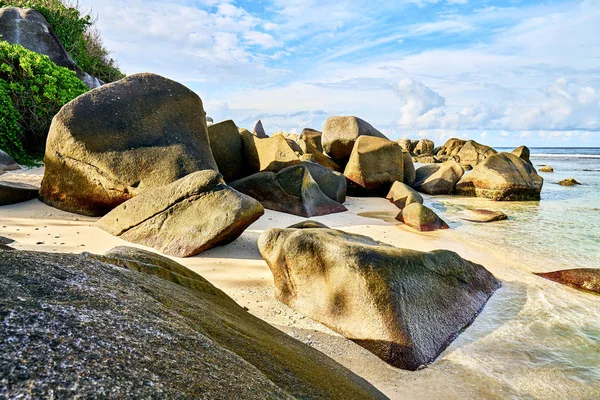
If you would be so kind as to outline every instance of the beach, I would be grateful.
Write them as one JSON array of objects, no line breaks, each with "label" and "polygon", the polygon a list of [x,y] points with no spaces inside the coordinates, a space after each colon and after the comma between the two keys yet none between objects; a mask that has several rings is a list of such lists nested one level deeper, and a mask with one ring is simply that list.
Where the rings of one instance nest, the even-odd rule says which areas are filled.
[{"label": "beach", "polygon": [[[464,258],[482,265],[503,282],[474,322],[427,368],[413,372],[394,368],[359,346],[275,300],[273,296],[273,280],[270,270],[258,251],[256,241],[261,232],[272,227],[286,227],[306,219],[269,210],[231,244],[214,248],[194,257],[174,259],[199,274],[224,291],[252,314],[322,352],[367,380],[392,399],[468,399],[486,398],[587,399],[600,397],[600,304],[596,295],[580,292],[536,276],[532,272],[539,271],[544,260],[535,261],[535,253],[525,260],[517,248],[510,257],[510,250],[500,244],[495,247],[460,228],[453,209],[468,206],[501,208],[502,204],[480,199],[425,196],[425,203],[440,213],[454,229],[431,232],[418,232],[394,220],[398,209],[385,199],[349,197],[345,203],[348,212],[312,218],[333,228],[365,235],[397,247],[426,251],[445,249],[454,251]],[[0,235],[16,240],[11,246],[20,250],[72,253],[87,252],[101,254],[116,246],[144,247],[126,242],[93,226],[97,219],[69,213],[52,208],[36,200],[0,208]],[[38,168],[3,174],[0,180],[39,184],[44,169]],[[501,225],[470,226],[475,230],[502,229]]]}]

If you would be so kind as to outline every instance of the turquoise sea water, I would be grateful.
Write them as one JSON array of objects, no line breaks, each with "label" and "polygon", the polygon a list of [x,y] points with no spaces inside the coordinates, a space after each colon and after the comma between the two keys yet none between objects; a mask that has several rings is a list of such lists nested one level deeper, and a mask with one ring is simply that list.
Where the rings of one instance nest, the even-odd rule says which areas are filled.
[{"label": "turquoise sea water", "polygon": [[[600,268],[600,148],[531,148],[531,161],[537,169],[542,163],[554,167],[554,173],[539,173],[544,179],[540,202],[499,202],[457,197],[436,197],[432,205],[457,233],[469,240],[487,244],[500,249],[505,249],[506,256],[520,263],[534,271],[547,271],[572,268]],[[502,211],[509,216],[509,220],[490,224],[471,223],[460,219],[462,210],[471,208],[483,208]],[[558,185],[559,181],[567,178],[573,178],[582,184],[570,187]],[[498,148],[497,151],[510,151],[511,149]]]}]

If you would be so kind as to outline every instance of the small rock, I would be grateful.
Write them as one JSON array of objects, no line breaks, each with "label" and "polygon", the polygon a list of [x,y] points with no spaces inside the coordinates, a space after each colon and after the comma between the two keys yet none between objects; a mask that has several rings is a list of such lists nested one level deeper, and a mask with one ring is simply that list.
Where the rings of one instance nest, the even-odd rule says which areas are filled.
[{"label": "small rock", "polygon": [[571,186],[580,185],[581,183],[577,181],[573,178],[568,178],[563,180],[562,180],[557,184],[564,186]]},{"label": "small rock", "polygon": [[539,170],[539,172],[552,173],[554,172],[553,168],[550,166],[544,165],[546,166],[542,166]]},{"label": "small rock", "polygon": [[473,210],[467,210],[464,215],[459,218],[467,221],[476,222],[492,222],[497,221],[504,220],[508,219],[508,216],[502,212],[482,209],[477,209]]}]

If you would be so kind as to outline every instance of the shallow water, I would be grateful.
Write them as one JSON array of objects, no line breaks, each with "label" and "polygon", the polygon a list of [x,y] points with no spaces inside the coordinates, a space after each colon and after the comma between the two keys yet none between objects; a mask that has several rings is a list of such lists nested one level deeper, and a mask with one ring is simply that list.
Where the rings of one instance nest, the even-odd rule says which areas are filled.
[{"label": "shallow water", "polygon": [[[600,296],[581,292],[535,276],[532,272],[549,271],[574,268],[600,268],[600,149],[531,149],[533,165],[547,164],[554,168],[555,173],[539,173],[545,178],[540,202],[498,202],[482,199],[448,196],[438,196],[426,199],[426,204],[435,210],[453,229],[453,235],[502,261],[504,268],[496,273],[506,283],[492,298],[480,316],[448,349],[444,358],[481,370],[482,376],[505,384],[517,398],[578,399],[600,398]],[[465,210],[477,208],[501,211],[509,216],[509,220],[490,223],[475,223],[459,219]],[[583,184],[572,187],[561,187],[557,182],[570,176]]]}]

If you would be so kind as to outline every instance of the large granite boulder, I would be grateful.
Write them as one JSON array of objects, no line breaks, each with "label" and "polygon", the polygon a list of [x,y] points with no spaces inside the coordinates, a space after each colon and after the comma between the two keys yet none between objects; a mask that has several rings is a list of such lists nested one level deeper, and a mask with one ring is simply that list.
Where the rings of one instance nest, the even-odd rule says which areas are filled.
[{"label": "large granite boulder", "polygon": [[404,181],[404,157],[402,148],[395,142],[384,138],[369,136],[360,136],[356,141],[349,160],[344,170],[344,174],[348,180],[348,194],[356,196],[370,196],[385,195],[395,181]]},{"label": "large granite boulder", "polygon": [[339,203],[344,203],[346,199],[347,181],[344,175],[338,172],[333,171],[315,162],[302,161],[302,166],[310,172],[311,176],[319,186],[320,190],[331,199]]},{"label": "large granite boulder", "polygon": [[412,187],[416,179],[416,171],[411,155],[407,151],[403,151],[403,163],[404,177],[403,182]]},{"label": "large granite boulder", "polygon": [[528,147],[523,145],[516,148],[512,151],[512,154],[516,155],[516,156],[521,158],[528,163],[532,165],[533,165],[530,160],[530,151]]},{"label": "large granite boulder", "polygon": [[552,272],[536,273],[537,275],[545,278],[579,290],[600,294],[600,269],[594,268],[578,268],[574,269],[562,270]]},{"label": "large granite boulder", "polygon": [[367,122],[359,118],[352,116],[336,116],[328,118],[325,122],[321,140],[324,151],[334,160],[343,165],[347,162],[352,152],[356,140],[361,136],[370,136],[382,138],[387,138],[383,134],[376,129]]},{"label": "large granite boulder", "polygon": [[443,163],[425,165],[416,169],[416,179],[413,188],[421,192],[433,195],[451,194],[464,173],[463,168],[456,162],[451,160]]},{"label": "large granite boulder", "polygon": [[456,138],[452,138],[447,140],[445,144],[440,147],[436,153],[436,155],[445,156],[456,156],[458,153],[466,143],[466,140]]},{"label": "large granite boulder", "polygon": [[508,153],[498,153],[487,158],[461,179],[456,186],[456,193],[460,195],[483,197],[503,201],[539,200],[544,179],[538,175],[534,167],[516,155]]},{"label": "large granite boulder", "polygon": [[21,169],[20,165],[11,157],[6,153],[4,151],[0,150],[0,174],[4,171],[10,171],[17,170]]},{"label": "large granite boulder", "polygon": [[276,135],[268,138],[260,138],[246,131],[240,133],[243,144],[244,159],[246,164],[246,176],[261,171],[266,171],[277,172],[289,166],[295,165],[301,162],[299,155],[290,145],[284,136],[280,135]]},{"label": "large granite boulder", "polygon": [[408,205],[414,203],[423,203],[423,197],[417,192],[409,186],[401,182],[396,181],[392,186],[389,192],[386,197],[387,199],[399,208],[402,209]]},{"label": "large granite boulder", "polygon": [[431,231],[449,228],[447,224],[431,209],[418,202],[413,202],[402,209],[402,210],[396,217],[396,219],[411,227],[420,231]]},{"label": "large granite boulder", "polygon": [[[323,192],[325,191],[331,196],[340,199],[345,196],[341,192],[340,177],[330,170],[325,173],[312,163],[304,162],[300,165],[292,166],[275,173],[268,171],[263,171],[231,183],[231,187],[257,200],[267,209],[307,217],[317,216],[346,211],[348,210],[339,202],[329,197]],[[313,177],[311,170],[315,173]],[[319,185],[323,185],[323,190]]]},{"label": "large granite boulder", "polygon": [[434,147],[435,147],[434,142],[428,139],[420,139],[414,148],[413,153],[417,156],[422,156],[433,155]]},{"label": "large granite boulder", "polygon": [[254,128],[253,129],[252,134],[259,138],[266,138],[268,137],[265,131],[262,123],[261,120],[258,120],[255,124]]},{"label": "large granite boulder", "polygon": [[95,88],[101,86],[102,82],[86,73],[79,68],[68,53],[46,19],[36,10],[11,7],[0,8],[0,34],[1,40],[6,41],[12,44],[18,44],[31,51],[48,56],[53,62],[59,66],[67,68],[75,72],[78,78],[84,82],[90,88]]},{"label": "large granite boulder", "polygon": [[157,75],[144,73],[131,76],[88,92],[66,104],[54,118],[48,136],[44,161],[45,171],[41,191],[41,199],[49,205],[67,211],[93,216],[100,216],[144,190],[163,186],[198,170],[210,169],[217,170],[217,165],[211,152],[202,101],[194,92],[178,83]]},{"label": "large granite boulder", "polygon": [[312,161],[321,165],[331,170],[340,171],[341,167],[334,161],[330,157],[323,153],[322,149],[315,147],[315,145],[320,145],[320,136],[318,142],[316,141],[314,137],[308,137],[308,139],[304,139],[300,136],[295,142],[298,146],[302,154],[299,158],[304,161]]},{"label": "large granite boulder", "polygon": [[414,370],[431,362],[473,321],[494,291],[500,286],[500,282],[483,267],[463,259],[456,253],[440,249],[428,253],[397,248],[378,242],[368,237],[325,228],[312,229],[268,229],[258,239],[259,250],[273,273],[276,299],[359,344],[395,367]]},{"label": "large granite boulder", "polygon": [[2,398],[109,398],[230,399],[385,399],[383,395],[367,382],[313,348],[287,335],[244,310],[228,296],[199,275],[168,259],[139,250],[116,249],[105,256],[42,253],[0,250],[0,292],[4,294],[0,310],[3,320],[0,335],[0,362],[2,373]]},{"label": "large granite boulder", "polygon": [[223,175],[223,179],[228,182],[238,179],[246,175],[244,170],[243,147],[242,139],[240,135],[237,127],[232,120],[227,120],[208,126],[208,134],[210,141],[211,150],[219,171]]},{"label": "large granite boulder", "polygon": [[11,182],[0,182],[0,206],[9,205],[18,203],[30,200],[38,197],[39,188],[25,183]]},{"label": "large granite boulder", "polygon": [[225,185],[220,174],[210,169],[193,173],[166,186],[145,191],[111,211],[96,223],[96,226],[127,241],[155,248],[162,253],[178,257],[189,257],[200,253],[213,247],[229,243],[241,235],[246,228],[263,215],[264,209],[257,201]]},{"label": "large granite boulder", "polygon": [[473,168],[488,157],[498,152],[489,146],[483,145],[476,142],[472,140],[470,140],[465,143],[457,154],[460,164],[465,166],[469,166]]}]

